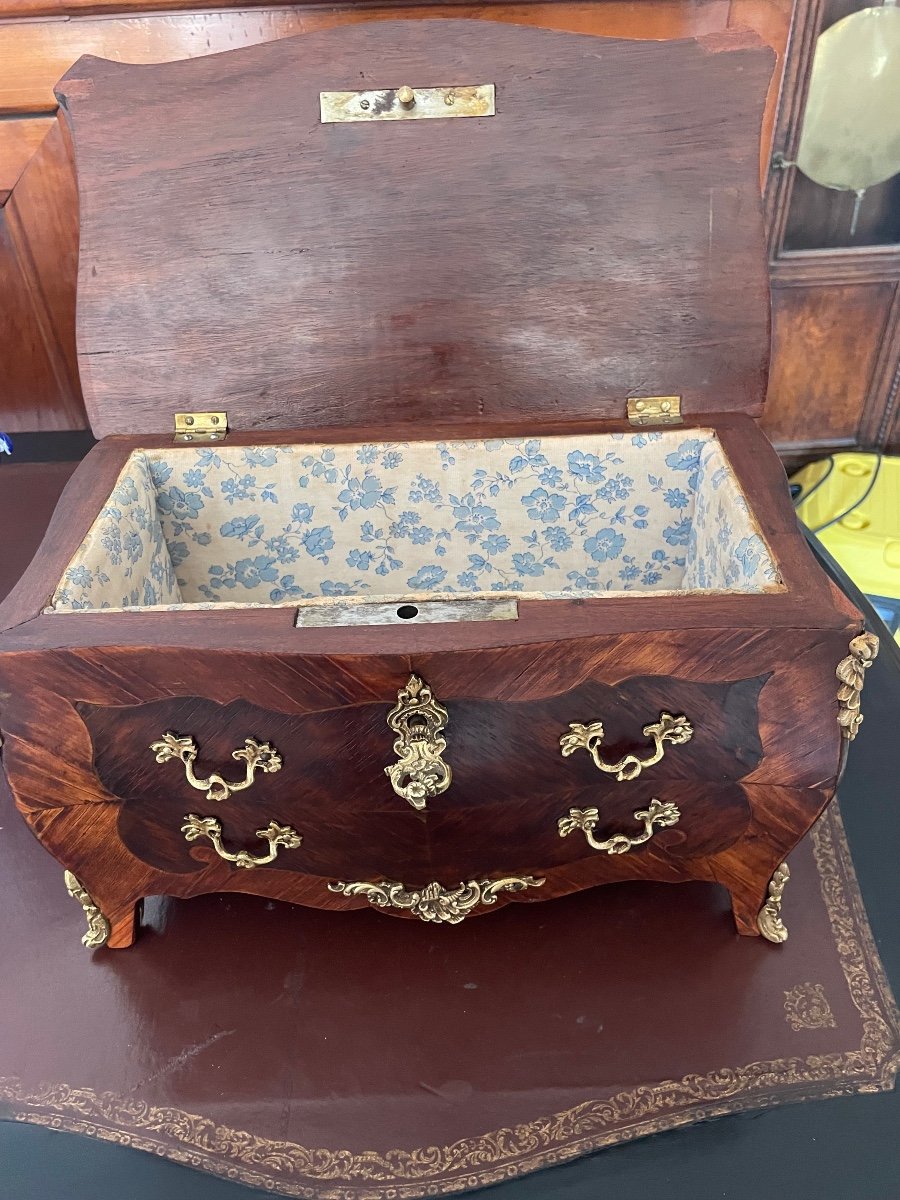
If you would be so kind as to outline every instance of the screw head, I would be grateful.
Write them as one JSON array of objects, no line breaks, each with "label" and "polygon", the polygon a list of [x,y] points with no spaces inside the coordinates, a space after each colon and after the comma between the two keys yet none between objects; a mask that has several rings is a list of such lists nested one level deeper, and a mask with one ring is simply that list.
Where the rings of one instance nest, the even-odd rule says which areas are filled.
[{"label": "screw head", "polygon": [[368,110],[370,106],[370,102],[366,99],[362,99],[360,102],[360,108],[365,109],[363,110]]}]

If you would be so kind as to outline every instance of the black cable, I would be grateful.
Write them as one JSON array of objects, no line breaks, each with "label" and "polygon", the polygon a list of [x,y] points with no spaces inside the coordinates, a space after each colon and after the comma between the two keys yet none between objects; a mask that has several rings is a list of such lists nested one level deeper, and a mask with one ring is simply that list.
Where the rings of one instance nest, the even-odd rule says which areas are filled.
[{"label": "black cable", "polygon": [[833,456],[829,455],[827,459],[828,467],[822,478],[813,485],[807,493],[803,494],[802,487],[800,494],[794,500],[795,507],[809,499],[828,479],[834,470],[835,464]]},{"label": "black cable", "polygon": [[900,669],[900,646],[869,599],[827,549],[800,520],[800,528],[810,548],[821,566],[850,600],[863,614],[868,629],[878,635],[881,643],[880,652],[881,660],[890,659],[895,669]]},{"label": "black cable", "polygon": [[875,468],[870,481],[864,493],[852,504],[842,512],[825,523],[810,530],[812,534],[816,535],[841,521],[866,501],[877,483],[884,455],[877,451]]}]

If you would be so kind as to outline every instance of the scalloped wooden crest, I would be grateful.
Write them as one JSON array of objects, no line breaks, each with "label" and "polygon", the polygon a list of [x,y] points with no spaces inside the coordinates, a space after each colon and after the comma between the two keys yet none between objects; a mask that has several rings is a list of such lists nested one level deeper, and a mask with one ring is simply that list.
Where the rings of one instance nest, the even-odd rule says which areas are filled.
[{"label": "scalloped wooden crest", "polygon": [[[340,426],[438,418],[473,426],[483,419],[622,418],[627,397],[680,393],[685,413],[762,411],[768,360],[768,284],[758,179],[758,137],[773,55],[746,34],[672,42],[621,41],[475,21],[399,21],[365,23],[174,63],[137,67],[83,57],[56,91],[72,128],[78,172],[81,225],[77,342],[86,403],[95,434],[171,432],[175,411],[226,411],[230,430]],[[321,90],[460,85],[475,80],[496,85],[496,116],[473,119],[322,124],[318,113]]]}]

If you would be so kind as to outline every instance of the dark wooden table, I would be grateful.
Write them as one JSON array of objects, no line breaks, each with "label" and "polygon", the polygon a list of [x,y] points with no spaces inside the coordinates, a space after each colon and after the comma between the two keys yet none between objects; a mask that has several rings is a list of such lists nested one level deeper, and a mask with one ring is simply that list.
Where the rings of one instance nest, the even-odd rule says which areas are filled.
[{"label": "dark wooden table", "polygon": [[[900,1097],[898,1092],[802,1104],[729,1117],[610,1149],[574,1163],[489,1189],[495,1200],[531,1200],[550,1196],[564,1200],[594,1200],[601,1196],[624,1200],[664,1197],[668,1200],[757,1200],[763,1196],[810,1200],[894,1200],[900,1193]],[[884,634],[881,655],[867,676],[865,699],[867,753],[853,755],[840,791],[842,811],[872,927],[895,992],[900,993],[900,884],[896,849],[900,841],[900,789],[895,754],[900,726],[900,649]],[[156,1200],[163,1195],[183,1200],[247,1200],[271,1194],[220,1180],[134,1150],[27,1125],[0,1122],[0,1200]],[[29,560],[72,467],[64,462],[0,463],[0,595],[5,594]],[[48,457],[73,451],[66,440],[30,442],[17,446],[19,457]],[[835,565],[825,565],[861,608],[868,607]],[[878,617],[868,609],[870,627],[878,631]]]}]

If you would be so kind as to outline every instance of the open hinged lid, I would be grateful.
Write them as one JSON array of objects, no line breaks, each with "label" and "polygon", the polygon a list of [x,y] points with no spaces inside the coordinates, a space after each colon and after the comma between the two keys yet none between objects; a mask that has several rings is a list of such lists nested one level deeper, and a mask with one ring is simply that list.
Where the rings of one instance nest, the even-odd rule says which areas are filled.
[{"label": "open hinged lid", "polygon": [[[677,42],[619,41],[476,21],[399,21],[360,24],[176,63],[133,67],[85,56],[65,76],[56,94],[72,123],[79,184],[81,224],[77,346],[86,402],[95,434],[172,432],[177,411],[225,411],[230,429],[254,430],[443,419],[622,418],[628,397],[679,394],[686,414],[763,410],[768,354],[768,288],[758,180],[758,129],[773,56],[745,34]],[[389,90],[323,102],[320,92]]]}]

